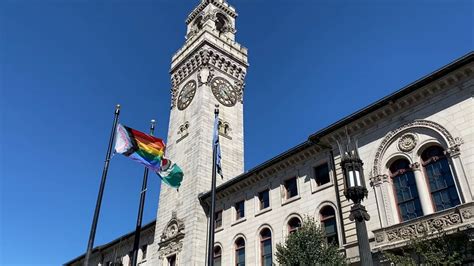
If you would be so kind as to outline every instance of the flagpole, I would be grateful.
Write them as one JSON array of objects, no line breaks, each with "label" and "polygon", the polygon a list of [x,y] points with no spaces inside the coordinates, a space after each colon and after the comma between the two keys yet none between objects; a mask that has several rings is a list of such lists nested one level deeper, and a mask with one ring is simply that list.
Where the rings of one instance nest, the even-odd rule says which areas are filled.
[{"label": "flagpole", "polygon": [[[216,174],[217,166],[216,162],[217,152],[217,147],[216,143],[213,143],[213,156],[212,154],[213,160],[212,172],[211,193],[211,208],[209,214],[210,217],[208,237],[209,241],[208,244],[208,248],[207,255],[208,253],[207,266],[213,266],[214,264],[213,248],[214,248],[215,214],[216,180]],[[215,114],[215,119],[218,119],[219,110],[217,104],[214,112]]]},{"label": "flagpole", "polygon": [[116,130],[117,125],[120,112],[120,106],[121,105],[117,104],[115,110],[113,124],[110,137],[107,151],[100,185],[95,209],[89,237],[87,249],[84,264],[86,266],[88,266],[90,257],[94,243],[98,219],[105,185],[108,169],[112,151],[112,146],[114,141]]},{"label": "flagpole", "polygon": [[[137,265],[140,236],[141,231],[142,221],[144,206],[147,187],[148,172],[148,168],[146,167],[145,166],[142,185],[140,198],[139,207],[137,218],[135,234],[134,239],[132,262],[131,266],[135,266]],[[150,129],[150,135],[153,135],[156,121],[155,120],[151,120]]]}]

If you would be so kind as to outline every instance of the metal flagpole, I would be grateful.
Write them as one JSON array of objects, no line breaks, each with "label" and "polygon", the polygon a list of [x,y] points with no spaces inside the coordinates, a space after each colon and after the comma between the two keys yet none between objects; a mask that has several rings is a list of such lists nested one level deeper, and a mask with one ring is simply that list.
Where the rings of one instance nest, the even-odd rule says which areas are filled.
[{"label": "metal flagpole", "polygon": [[[135,266],[137,265],[140,236],[142,223],[143,212],[144,206],[147,187],[148,172],[148,168],[146,166],[145,168],[143,178],[141,193],[140,197],[139,208],[137,218],[135,234],[134,239],[132,262],[131,266]],[[151,120],[150,131],[150,135],[153,135],[155,127],[155,120]]]},{"label": "metal flagpole", "polygon": [[112,151],[112,146],[114,141],[116,130],[117,125],[120,112],[120,104],[116,104],[114,119],[110,137],[103,170],[102,176],[95,208],[94,214],[89,237],[87,250],[84,262],[84,266],[88,266],[90,257],[94,243],[98,219],[99,214],[106,180],[109,164],[110,159]]},{"label": "metal flagpole", "polygon": [[[213,164],[212,168],[211,201],[211,208],[209,214],[210,217],[208,237],[209,241],[208,244],[208,248],[207,255],[208,253],[207,266],[213,266],[214,264],[213,249],[214,245],[215,217],[215,210],[216,178],[216,174],[217,166],[216,162],[217,152],[217,146],[213,137]],[[219,110],[216,104],[215,115],[215,119],[218,119]],[[213,134],[217,134],[214,131]],[[217,128],[213,130],[218,130]]]}]

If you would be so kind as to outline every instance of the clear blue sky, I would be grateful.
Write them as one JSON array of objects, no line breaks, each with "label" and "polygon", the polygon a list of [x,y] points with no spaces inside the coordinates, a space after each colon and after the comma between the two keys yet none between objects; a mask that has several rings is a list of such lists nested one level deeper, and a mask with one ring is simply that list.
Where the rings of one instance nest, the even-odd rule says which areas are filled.
[{"label": "clear blue sky", "polygon": [[[121,122],[146,132],[150,118],[158,121],[157,135],[165,137],[167,132],[170,97],[169,67],[172,54],[184,43],[185,19],[199,0],[1,0],[0,5],[0,44],[1,132],[0,150],[1,222],[0,265],[59,265],[85,252],[115,104],[119,102],[123,106]],[[249,67],[245,97],[245,169],[250,168],[305,140],[309,134],[363,107],[467,53],[473,49],[473,1],[399,1],[377,0],[364,1],[270,0],[232,0],[239,14],[236,39],[249,49]],[[143,168],[130,160],[116,156],[111,163],[95,244],[102,244],[134,229]],[[156,215],[160,183],[153,175],[149,183],[144,221],[152,221]]]}]

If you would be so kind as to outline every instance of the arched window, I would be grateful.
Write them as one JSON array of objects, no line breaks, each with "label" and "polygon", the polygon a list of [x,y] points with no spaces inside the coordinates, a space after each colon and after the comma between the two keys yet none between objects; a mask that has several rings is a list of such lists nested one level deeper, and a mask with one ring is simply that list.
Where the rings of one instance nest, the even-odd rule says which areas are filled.
[{"label": "arched window", "polygon": [[410,163],[405,159],[398,159],[390,165],[389,169],[392,177],[395,195],[397,203],[398,209],[399,214],[402,221],[406,221],[423,215],[423,214],[417,188],[414,174],[410,167]]},{"label": "arched window", "polygon": [[336,245],[338,245],[337,225],[336,221],[335,212],[333,208],[329,206],[326,206],[321,209],[320,213],[320,217],[321,227],[323,230],[325,234],[328,243],[332,243]]},{"label": "arched window", "polygon": [[301,226],[301,222],[299,218],[298,217],[294,217],[290,219],[288,223],[288,230],[289,234],[296,232]]},{"label": "arched window", "polygon": [[215,246],[214,248],[213,255],[214,253],[213,257],[214,265],[217,266],[221,266],[221,264],[222,250],[220,246]]},{"label": "arched window", "polygon": [[441,211],[445,209],[453,207],[461,203],[456,189],[452,173],[451,172],[448,161],[441,147],[437,146],[433,146],[426,149],[421,156],[424,168],[428,181],[432,199],[434,203],[435,211]]},{"label": "arched window", "polygon": [[244,266],[245,264],[245,240],[241,237],[235,241],[235,265],[238,266]]},{"label": "arched window", "polygon": [[199,30],[202,29],[203,25],[202,20],[203,19],[202,16],[199,16],[199,17],[195,19],[195,21],[193,25]]},{"label": "arched window", "polygon": [[273,265],[272,258],[272,244],[271,233],[270,229],[266,228],[260,232],[260,241],[261,261],[261,265],[264,266],[271,266]]},{"label": "arched window", "polygon": [[221,14],[222,13],[217,13],[216,18],[217,16],[217,20],[215,21],[216,29],[221,33],[223,32],[228,23],[228,21],[225,15]]}]

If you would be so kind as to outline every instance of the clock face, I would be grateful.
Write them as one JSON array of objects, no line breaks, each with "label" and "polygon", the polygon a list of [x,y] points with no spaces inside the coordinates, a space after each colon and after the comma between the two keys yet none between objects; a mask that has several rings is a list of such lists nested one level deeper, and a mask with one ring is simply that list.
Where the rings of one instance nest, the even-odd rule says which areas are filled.
[{"label": "clock face", "polygon": [[191,102],[195,94],[197,85],[195,81],[193,80],[190,81],[184,85],[181,91],[178,96],[178,101],[177,105],[179,110],[184,110]]},{"label": "clock face", "polygon": [[211,81],[211,89],[214,95],[220,103],[224,105],[229,107],[235,105],[237,101],[237,92],[231,84],[230,82],[223,78],[219,77],[216,78]]}]

